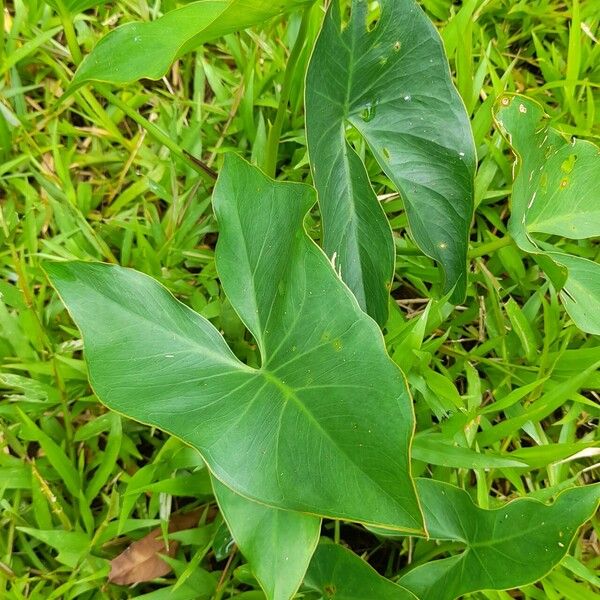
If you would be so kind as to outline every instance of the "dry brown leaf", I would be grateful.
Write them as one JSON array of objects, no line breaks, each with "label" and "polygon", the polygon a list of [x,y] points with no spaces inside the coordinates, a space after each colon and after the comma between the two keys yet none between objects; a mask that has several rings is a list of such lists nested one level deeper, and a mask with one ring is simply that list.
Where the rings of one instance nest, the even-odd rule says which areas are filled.
[{"label": "dry brown leaf", "polygon": [[[121,585],[129,585],[149,581],[167,575],[171,570],[170,565],[163,560],[160,555],[175,556],[179,543],[170,539],[167,549],[164,538],[160,527],[153,530],[145,536],[129,545],[125,550],[111,561],[111,569],[108,578],[109,582]],[[191,528],[197,525],[201,512],[201,508],[184,514],[173,515],[169,521],[168,531],[172,533],[178,531]]]}]

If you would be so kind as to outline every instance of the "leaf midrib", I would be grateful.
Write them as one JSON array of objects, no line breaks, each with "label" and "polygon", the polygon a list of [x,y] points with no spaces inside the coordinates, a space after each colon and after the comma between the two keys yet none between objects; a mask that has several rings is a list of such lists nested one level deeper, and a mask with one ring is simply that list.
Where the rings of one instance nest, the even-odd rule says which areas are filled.
[{"label": "leaf midrib", "polygon": [[[349,461],[356,469],[379,489],[386,497],[390,498],[395,506],[402,511],[409,520],[414,522],[413,516],[401,506],[396,498],[377,481],[371,478],[361,467],[337,442],[321,424],[308,408],[298,395],[295,389],[286,384],[285,382],[268,370],[261,370],[260,372],[266,380],[277,387],[283,395],[286,402],[289,400],[293,402],[307,418],[312,424],[342,455],[346,457]],[[418,527],[414,530],[420,530],[417,523],[414,524]]]}]

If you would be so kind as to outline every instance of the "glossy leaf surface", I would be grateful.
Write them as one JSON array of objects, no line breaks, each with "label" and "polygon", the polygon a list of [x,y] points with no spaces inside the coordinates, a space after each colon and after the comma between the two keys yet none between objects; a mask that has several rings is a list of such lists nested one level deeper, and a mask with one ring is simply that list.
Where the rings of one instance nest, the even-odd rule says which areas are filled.
[{"label": "glossy leaf surface", "polygon": [[408,590],[379,575],[370,565],[349,550],[338,544],[323,541],[319,544],[311,562],[304,584],[308,589],[316,591],[322,594],[321,598],[341,600],[416,600],[416,596]]},{"label": "glossy leaf surface", "polygon": [[465,491],[445,483],[428,479],[418,479],[417,487],[423,503],[428,531],[432,539],[450,540],[465,544],[465,549],[462,554],[430,562],[417,567],[401,578],[400,583],[412,591],[423,600],[450,600],[478,590],[491,589],[507,589],[529,584],[545,575],[564,557],[579,527],[594,514],[600,500],[600,484],[591,485],[570,489],[560,494],[551,506],[529,497],[515,500],[498,509],[486,510],[477,507]]},{"label": "glossy leaf surface", "polygon": [[165,75],[175,59],[203,43],[266,21],[286,11],[310,4],[314,0],[200,0],[186,4],[169,12],[155,21],[128,23],[117,28],[104,37],[84,60],[76,73],[72,85],[77,86],[89,81],[98,81],[117,84],[124,84],[144,78],[158,79]]},{"label": "glossy leaf surface", "polygon": [[506,94],[498,100],[495,116],[496,121],[517,156],[517,173],[514,181],[512,197],[512,213],[508,230],[522,250],[534,253],[543,253],[557,264],[567,268],[567,276],[561,291],[561,298],[568,313],[579,328],[590,333],[600,334],[600,324],[598,292],[600,288],[600,265],[582,258],[561,253],[543,241],[551,234],[573,239],[583,239],[600,236],[600,149],[590,142],[581,140],[568,141],[557,131],[549,127],[542,106],[530,99],[523,96]]},{"label": "glossy leaf surface", "polygon": [[254,502],[235,493],[213,478],[213,486],[219,506],[236,543],[246,558],[254,574],[269,600],[288,600],[293,597],[304,577],[320,535],[321,519],[316,516],[278,509]]},{"label": "glossy leaf surface", "polygon": [[334,0],[327,15],[308,70],[306,94],[306,120],[308,148],[322,213],[325,251],[331,257],[335,254],[342,275],[365,309],[381,323],[385,320],[387,305],[387,288],[393,272],[393,243],[385,216],[370,185],[364,165],[345,138],[350,124],[362,135],[383,170],[403,197],[412,234],[419,247],[442,265],[445,292],[455,287],[452,299],[459,302],[465,294],[467,242],[473,207],[473,181],[476,158],[471,130],[464,106],[452,82],[442,43],[435,28],[414,0],[380,0],[381,15],[373,30],[367,24],[367,2],[353,0],[350,23],[342,30],[339,3]]},{"label": "glossy leaf surface", "polygon": [[114,266],[76,262],[48,264],[47,271],[83,334],[90,380],[99,398],[112,409],[171,433],[198,449],[215,476],[238,494],[273,506],[331,517],[360,521],[408,531],[422,531],[422,518],[410,472],[409,447],[413,425],[412,406],[403,376],[386,353],[381,333],[332,269],[330,262],[303,230],[304,215],[315,201],[313,189],[303,184],[276,183],[238,157],[228,155],[212,197],[220,228],[216,255],[218,273],[225,292],[257,342],[263,362],[260,369],[251,368],[238,361],[213,325],[173,298],[159,283],[140,273]]}]

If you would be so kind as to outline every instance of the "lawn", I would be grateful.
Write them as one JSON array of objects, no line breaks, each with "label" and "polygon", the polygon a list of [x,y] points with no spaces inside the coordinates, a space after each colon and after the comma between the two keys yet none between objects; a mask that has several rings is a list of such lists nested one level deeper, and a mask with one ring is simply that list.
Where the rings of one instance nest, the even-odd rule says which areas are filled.
[{"label": "lawn", "polygon": [[[255,19],[251,9],[233,6],[231,23],[199,35],[191,18],[152,31],[131,25],[116,51],[102,40],[119,25],[154,21],[174,11],[216,2],[125,0],[0,0],[5,20],[0,45],[0,599],[97,599],[383,600],[394,599],[597,599],[600,567],[599,475],[600,260],[600,3],[594,0],[421,0],[418,4],[440,35],[451,71],[435,71],[455,83],[447,98],[457,114],[417,112],[420,95],[399,90],[399,106],[375,99],[354,116],[329,111],[340,81],[374,76],[345,60],[343,35],[322,30],[327,2],[291,1],[280,15],[267,1]],[[444,218],[455,226],[461,211],[432,212],[393,161],[403,150],[396,127],[414,117],[435,137],[445,127],[474,147],[456,147],[451,172],[467,186],[465,239],[435,237]],[[330,433],[360,467],[356,472],[302,424],[283,418],[288,402],[306,413],[292,377],[275,376],[293,360],[280,357],[299,321],[303,326],[289,352],[309,349],[302,377],[326,378],[333,397],[315,431],[334,418]],[[262,460],[250,461],[271,416],[255,414],[259,428],[238,427],[247,397],[235,393],[245,376],[266,378],[255,397],[281,405],[276,456],[287,456],[275,483]],[[372,195],[379,221],[355,246],[357,261],[350,261],[346,222],[324,199],[335,196],[338,182]],[[388,31],[392,0],[342,2],[341,18],[377,34]],[[346,182],[326,167],[335,146],[319,146],[336,117],[347,140],[336,151],[352,166]],[[232,393],[235,427],[209,411],[194,413],[198,387],[217,401]],[[575,232],[543,227],[544,207],[527,230],[524,221],[541,199]],[[433,179],[445,185],[447,159],[428,146]],[[398,40],[379,64],[384,71],[409,48]],[[259,316],[269,295],[276,325],[264,328]],[[222,374],[239,386],[209,383]],[[111,268],[63,261],[104,262]],[[348,218],[371,218],[360,208]],[[206,354],[217,361],[202,371]],[[245,244],[250,275],[242,268]],[[417,7],[417,23],[429,23]],[[403,31],[404,14],[393,25]]]}]

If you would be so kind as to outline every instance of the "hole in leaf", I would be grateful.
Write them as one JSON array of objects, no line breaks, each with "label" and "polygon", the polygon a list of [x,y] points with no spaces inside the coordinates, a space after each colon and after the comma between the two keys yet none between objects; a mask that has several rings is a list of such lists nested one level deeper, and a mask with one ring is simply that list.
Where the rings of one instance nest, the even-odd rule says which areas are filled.
[{"label": "hole in leaf", "polygon": [[576,159],[577,161],[577,155],[575,154],[570,154],[567,159],[562,162],[561,167],[561,171],[567,174],[571,173],[575,165]]},{"label": "hole in leaf", "polygon": [[352,16],[352,3],[348,0],[343,0],[339,2],[340,18],[341,21],[340,26],[341,32],[344,32],[348,27],[350,23]]},{"label": "hole in leaf", "polygon": [[368,4],[368,9],[366,15],[365,24],[367,32],[373,32],[377,27],[379,23],[381,15],[381,7],[379,1],[373,1]]},{"label": "hole in leaf", "polygon": [[368,122],[372,120],[375,116],[376,112],[376,102],[370,102],[366,104],[366,105],[360,113],[360,116],[363,121]]}]

